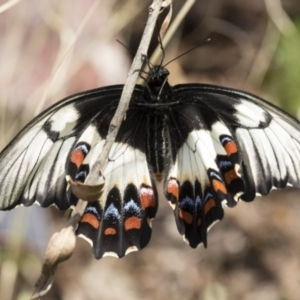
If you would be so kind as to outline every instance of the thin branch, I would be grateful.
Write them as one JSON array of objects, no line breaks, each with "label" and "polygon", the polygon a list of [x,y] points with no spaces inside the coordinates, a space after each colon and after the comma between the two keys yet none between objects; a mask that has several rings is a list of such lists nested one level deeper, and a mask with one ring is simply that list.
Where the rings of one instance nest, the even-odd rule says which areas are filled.
[{"label": "thin branch", "polygon": [[[47,22],[59,32],[60,40],[60,48],[55,61],[53,68],[51,72],[50,81],[45,90],[42,97],[36,107],[34,112],[34,116],[38,115],[41,111],[48,97],[49,92],[58,76],[60,75],[61,67],[62,69],[62,64],[70,54],[73,50],[73,47],[78,38],[82,33],[84,29],[99,5],[102,0],[95,0],[94,2],[76,30],[76,31],[70,39],[66,41],[66,34],[65,30],[61,30],[62,23],[60,19],[53,21],[54,17],[48,21],[45,16],[45,21]],[[71,30],[68,31],[70,34]]]},{"label": "thin branch", "polygon": [[8,1],[0,6],[0,14],[6,11],[14,6],[20,2],[22,0],[12,0]]},{"label": "thin branch", "polygon": [[264,0],[264,1],[269,17],[277,28],[280,33],[285,36],[289,36],[297,31],[296,27],[291,19],[288,15],[284,10],[282,6],[281,0]]},{"label": "thin branch", "polygon": [[[114,142],[129,105],[130,99],[139,75],[136,71],[142,68],[143,61],[147,53],[150,42],[163,1],[164,0],[154,0],[149,11],[149,14],[145,29],[136,55],[133,62],[125,85],[122,94],[119,105],[111,122],[105,145],[102,152],[97,161],[91,169],[85,183],[88,185],[99,185],[99,183],[103,184],[103,175],[101,170],[103,170],[107,162],[109,153]],[[66,260],[72,255],[76,243],[75,231],[82,215],[86,207],[87,201],[79,200],[67,227],[60,232],[54,234],[50,240],[46,251],[41,275],[37,282],[31,299],[37,299],[46,294],[51,287],[55,270],[59,263]]]},{"label": "thin branch", "polygon": [[276,52],[280,39],[281,35],[279,31],[275,27],[274,23],[269,20],[266,29],[264,36],[259,49],[256,54],[247,78],[247,81],[252,82],[255,86],[259,87],[262,83],[270,66]]},{"label": "thin branch", "polygon": [[[167,31],[162,41],[162,46],[165,48],[168,44],[171,38],[180,25],[191,8],[194,4],[196,0],[186,0],[185,4],[183,6],[179,12],[176,16],[170,27]],[[161,54],[161,49],[158,45],[151,57],[150,61],[154,64],[158,61],[158,59]]]}]

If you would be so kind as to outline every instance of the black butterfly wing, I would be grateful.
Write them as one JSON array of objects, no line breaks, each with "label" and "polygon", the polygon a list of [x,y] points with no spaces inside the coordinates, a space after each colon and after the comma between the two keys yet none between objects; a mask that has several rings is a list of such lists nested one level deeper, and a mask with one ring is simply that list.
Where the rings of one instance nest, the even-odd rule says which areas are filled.
[{"label": "black butterfly wing", "polygon": [[[139,250],[147,245],[151,236],[151,222],[156,213],[158,205],[157,193],[152,174],[148,166],[145,147],[146,111],[137,106],[134,102],[143,102],[143,98],[136,88],[128,111],[109,154],[107,165],[103,171],[105,182],[102,193],[98,199],[88,205],[82,217],[77,231],[78,235],[83,237],[92,245],[95,258],[99,259],[104,256],[110,256],[121,257],[133,251]],[[114,114],[114,110],[98,110],[98,113],[77,139],[70,156],[67,172],[74,181],[84,182],[90,170],[101,153],[104,145],[109,122]],[[84,104],[87,108],[81,107],[84,110],[97,107],[97,101],[91,100]]]},{"label": "black butterfly wing", "polygon": [[[55,104],[31,121],[12,141],[0,154],[0,168],[1,172],[0,181],[0,209],[5,210],[10,209],[20,204],[28,206],[35,202],[44,207],[54,204],[61,209],[67,209],[72,203],[66,197],[66,178],[65,165],[68,160],[69,154],[78,136],[88,125],[97,113],[97,109],[107,110],[116,109],[122,90],[123,86],[113,86],[106,88],[102,88],[81,93],[67,98]],[[89,101],[97,102],[97,107],[89,107],[81,108]]]},{"label": "black butterfly wing", "polygon": [[[178,136],[174,142],[174,164],[166,176],[165,187],[165,193],[173,208],[179,231],[191,246],[195,247],[202,242],[206,245],[206,232],[214,223],[223,217],[223,205],[234,206],[240,198],[248,202],[254,199],[256,195],[266,195],[274,188],[282,188],[289,186],[300,187],[300,126],[299,122],[279,109],[259,98],[244,92],[208,85],[178,85],[173,88],[174,100],[180,103],[171,115],[170,128],[177,128],[173,136]],[[184,138],[180,138],[186,130]]]}]

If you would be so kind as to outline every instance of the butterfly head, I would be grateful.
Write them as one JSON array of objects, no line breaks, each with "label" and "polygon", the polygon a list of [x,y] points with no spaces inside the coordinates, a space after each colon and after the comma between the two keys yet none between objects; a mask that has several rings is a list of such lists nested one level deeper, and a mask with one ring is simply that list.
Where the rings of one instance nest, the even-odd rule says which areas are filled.
[{"label": "butterfly head", "polygon": [[170,74],[168,70],[164,67],[160,65],[157,65],[150,69],[149,74],[149,83],[151,83],[155,85],[162,85],[166,82],[169,75]]},{"label": "butterfly head", "polygon": [[146,84],[148,93],[151,99],[151,102],[161,102],[162,100],[167,98],[164,96],[170,92],[169,84],[167,82],[169,74],[169,71],[164,67],[160,65],[159,65],[152,67],[149,72],[149,77]]}]

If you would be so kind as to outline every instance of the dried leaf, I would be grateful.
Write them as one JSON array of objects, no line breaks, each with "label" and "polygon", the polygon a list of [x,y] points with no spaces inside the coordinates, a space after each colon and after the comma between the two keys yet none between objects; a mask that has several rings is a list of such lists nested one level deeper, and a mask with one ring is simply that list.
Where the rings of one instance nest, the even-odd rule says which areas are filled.
[{"label": "dried leaf", "polygon": [[67,180],[73,194],[79,199],[90,202],[99,199],[102,193],[105,182],[103,181],[102,183],[95,185],[84,184],[79,182],[75,182],[71,179],[68,176]]},{"label": "dried leaf", "polygon": [[48,244],[45,255],[44,262],[42,268],[42,272],[37,282],[31,299],[38,299],[47,293],[51,287],[55,270],[58,264],[70,258],[72,254],[75,247],[76,242],[76,238],[73,226],[69,226],[61,230],[59,233],[54,233]]},{"label": "dried leaf", "polygon": [[172,0],[165,0],[162,7],[164,8],[169,7],[169,11],[167,15],[164,20],[160,30],[160,38],[162,39],[164,37],[165,33],[169,26],[172,16],[172,11],[173,13],[172,6]]}]

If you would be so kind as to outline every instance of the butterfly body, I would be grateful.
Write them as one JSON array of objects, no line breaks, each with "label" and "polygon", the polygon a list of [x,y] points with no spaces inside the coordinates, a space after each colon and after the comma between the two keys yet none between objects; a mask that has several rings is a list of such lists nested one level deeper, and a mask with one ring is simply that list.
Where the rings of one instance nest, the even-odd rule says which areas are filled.
[{"label": "butterfly body", "polygon": [[[93,247],[94,257],[99,258],[109,255],[119,257],[147,246],[151,235],[151,223],[158,209],[157,182],[162,182],[164,195],[173,209],[178,230],[188,244],[193,248],[202,243],[207,244],[207,232],[214,223],[222,219],[224,206],[234,207],[240,199],[251,201],[257,195],[267,195],[272,188],[283,188],[289,185],[300,187],[300,123],[279,109],[257,97],[243,92],[211,85],[193,84],[170,86],[168,82],[169,71],[160,65],[152,68],[145,86],[137,85],[132,95],[129,107],[108,157],[108,162],[104,170],[105,184],[100,197],[89,203],[78,227],[77,234],[88,240]],[[42,207],[54,204],[62,210],[76,204],[77,199],[68,188],[65,176],[70,176],[75,181],[83,183],[103,149],[110,122],[117,108],[123,87],[118,85],[85,92],[67,98],[55,104],[27,125],[21,132],[0,154],[0,209],[10,209],[19,204],[28,206],[37,201]]]}]

